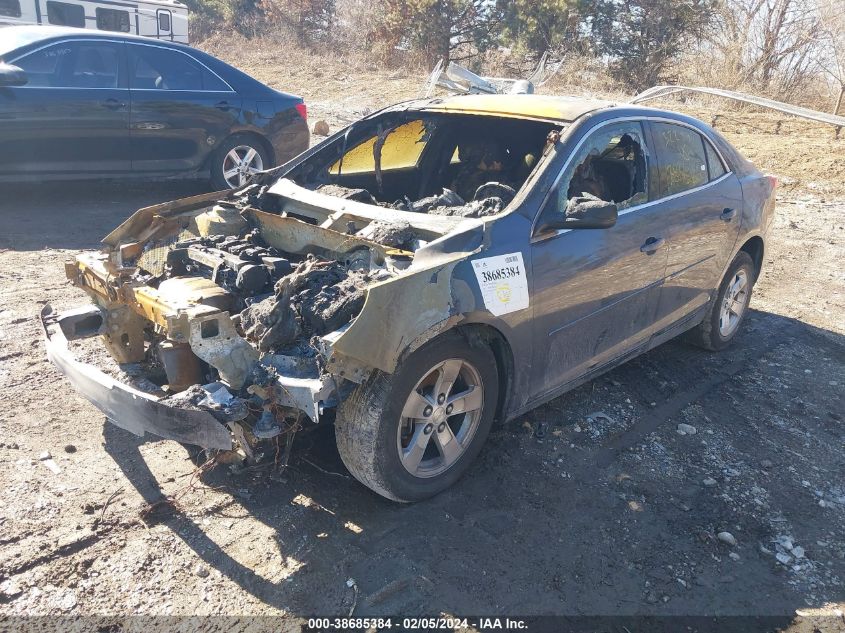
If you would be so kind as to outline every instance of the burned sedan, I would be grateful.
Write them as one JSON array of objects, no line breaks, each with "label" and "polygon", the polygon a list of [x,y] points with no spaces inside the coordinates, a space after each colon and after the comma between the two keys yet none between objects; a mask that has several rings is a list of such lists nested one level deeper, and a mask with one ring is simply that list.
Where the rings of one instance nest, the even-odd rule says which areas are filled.
[{"label": "burned sedan", "polygon": [[[416,501],[438,493],[456,481],[479,452],[493,422],[514,417],[681,333],[704,348],[716,350],[728,345],[740,329],[763,258],[764,240],[773,215],[775,180],[760,173],[714,130],[697,120],[667,111],[581,99],[527,95],[484,95],[408,102],[371,114],[276,170],[262,173],[241,190],[208,194],[139,210],[104,239],[102,251],[84,253],[65,266],[68,278],[90,296],[94,305],[56,315],[48,305],[42,314],[50,360],[114,423],[133,432],[202,446],[232,464],[290,451],[295,435],[334,420],[339,454],[353,475],[372,490],[395,501]],[[92,353],[91,337],[100,337],[109,355]],[[80,351],[100,365],[79,361]]]}]

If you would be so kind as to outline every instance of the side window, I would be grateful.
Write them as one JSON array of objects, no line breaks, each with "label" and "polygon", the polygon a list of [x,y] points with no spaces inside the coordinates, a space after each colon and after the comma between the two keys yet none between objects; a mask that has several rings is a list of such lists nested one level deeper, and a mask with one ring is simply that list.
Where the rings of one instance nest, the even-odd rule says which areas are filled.
[{"label": "side window", "polygon": [[0,16],[5,16],[17,18],[22,16],[19,0],[0,0]]},{"label": "side window", "polygon": [[689,190],[707,183],[708,179],[707,163],[705,155],[704,142],[700,134],[691,129],[678,125],[666,123],[653,123],[655,146],[659,161],[658,197],[663,197]]},{"label": "side window", "polygon": [[[408,168],[416,166],[430,136],[430,132],[423,120],[415,120],[403,124],[391,130],[385,135],[381,150],[380,168],[386,171],[396,169]],[[378,137],[374,136],[347,151],[343,158],[342,169],[343,174],[375,172],[375,148]],[[341,161],[337,161],[329,169],[330,174],[337,174]]]},{"label": "side window", "polygon": [[118,84],[118,68],[119,62],[118,51],[117,47],[94,44],[82,44],[76,47],[76,53],[73,66],[66,83],[72,87],[105,88],[116,88]]},{"label": "side window", "polygon": [[122,10],[117,10],[97,7],[95,12],[96,16],[97,28],[100,30],[120,32],[130,32],[130,21],[129,12]]},{"label": "side window", "polygon": [[53,87],[59,78],[59,67],[67,62],[72,54],[71,44],[58,44],[31,53],[14,61],[14,64],[23,69],[27,76],[27,87]]},{"label": "side window", "polygon": [[185,54],[155,46],[135,45],[128,45],[130,77],[130,87],[136,89],[185,90],[204,90],[203,80],[204,69]]},{"label": "side window", "polygon": [[48,0],[46,4],[47,6],[48,21],[50,24],[84,28],[85,26],[85,16],[83,6],[52,0]]},{"label": "side window", "polygon": [[591,133],[569,164],[560,181],[556,211],[563,212],[571,199],[588,196],[615,203],[620,210],[648,201],[648,165],[647,152],[642,126],[637,122],[624,122],[604,126]]},{"label": "side window", "polygon": [[54,45],[34,52],[19,59],[14,63],[25,71],[29,79],[27,86],[33,87],[80,88],[116,88],[118,84],[119,50],[115,45],[107,44],[66,42]]},{"label": "side window", "polygon": [[171,29],[171,15],[169,11],[163,10],[158,10],[158,19],[159,31],[163,33],[170,33]]},{"label": "side window", "polygon": [[704,142],[709,172],[709,177],[710,181],[716,180],[725,174],[727,171],[720,157],[709,141],[705,140]]}]

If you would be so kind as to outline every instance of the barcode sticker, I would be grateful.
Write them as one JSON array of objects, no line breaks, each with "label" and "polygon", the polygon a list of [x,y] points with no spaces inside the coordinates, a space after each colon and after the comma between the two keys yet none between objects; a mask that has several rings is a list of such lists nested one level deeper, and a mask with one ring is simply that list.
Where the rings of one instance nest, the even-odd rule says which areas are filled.
[{"label": "barcode sticker", "polygon": [[521,253],[511,254],[479,259],[472,262],[486,308],[495,316],[500,316],[508,313],[527,308],[529,304],[527,277]]}]

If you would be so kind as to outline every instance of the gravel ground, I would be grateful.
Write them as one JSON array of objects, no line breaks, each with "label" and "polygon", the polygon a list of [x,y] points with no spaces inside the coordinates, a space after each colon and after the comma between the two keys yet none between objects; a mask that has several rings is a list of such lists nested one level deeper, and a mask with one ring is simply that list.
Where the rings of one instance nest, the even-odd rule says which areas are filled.
[{"label": "gravel ground", "polygon": [[[388,503],[352,480],[339,461],[331,428],[301,438],[287,472],[259,470],[235,476],[223,468],[198,473],[187,449],[171,441],[145,442],[106,422],[97,410],[77,395],[45,359],[37,313],[47,299],[60,310],[86,302],[84,294],[65,283],[62,263],[79,250],[97,247],[97,240],[138,207],[203,191],[202,182],[4,186],[0,213],[0,629],[18,626],[17,614],[91,615],[170,614],[285,615],[293,629],[308,615],[438,614],[534,614],[777,615],[788,630],[839,630],[845,601],[845,317],[845,196],[792,187],[779,202],[777,221],[746,325],[732,349],[715,355],[672,341],[493,432],[477,463],[457,486],[429,501],[406,507]],[[243,621],[226,624],[227,631],[247,629]],[[763,630],[750,621],[745,630]]]}]

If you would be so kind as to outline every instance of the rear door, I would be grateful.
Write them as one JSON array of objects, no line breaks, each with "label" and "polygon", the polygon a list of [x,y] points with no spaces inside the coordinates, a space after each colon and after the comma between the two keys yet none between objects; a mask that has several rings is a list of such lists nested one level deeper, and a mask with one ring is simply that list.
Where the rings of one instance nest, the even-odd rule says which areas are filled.
[{"label": "rear door", "polygon": [[537,235],[532,238],[531,261],[533,275],[534,337],[535,358],[534,381],[541,397],[557,391],[563,386],[647,344],[653,329],[660,289],[667,264],[659,208],[648,203],[653,182],[651,156],[641,122],[634,120],[599,124],[573,152],[542,214],[563,213],[570,198],[586,193],[618,204],[619,216],[616,225],[607,229],[572,229]]},{"label": "rear door", "polygon": [[658,165],[657,197],[664,225],[668,263],[657,315],[659,330],[691,315],[708,302],[719,283],[739,233],[743,199],[739,182],[711,142],[697,130],[684,124],[665,121],[648,121]]},{"label": "rear door", "polygon": [[226,82],[186,52],[153,44],[126,43],[131,97],[130,140],[133,171],[184,172],[201,168],[212,149],[228,135],[241,116],[241,99]]},{"label": "rear door", "polygon": [[25,86],[0,89],[0,174],[16,174],[62,173],[67,174],[108,174],[126,171],[129,167],[128,93],[122,73],[122,46],[120,42],[93,40],[72,40],[49,45],[9,61],[23,69],[29,80]]}]

